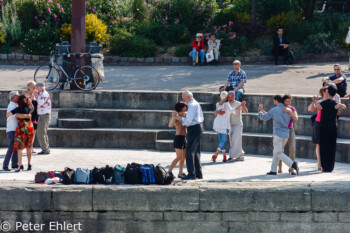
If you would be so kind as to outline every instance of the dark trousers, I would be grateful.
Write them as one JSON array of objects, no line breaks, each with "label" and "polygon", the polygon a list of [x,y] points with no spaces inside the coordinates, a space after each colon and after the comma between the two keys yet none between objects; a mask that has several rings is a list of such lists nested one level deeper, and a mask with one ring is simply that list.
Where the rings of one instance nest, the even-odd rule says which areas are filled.
[{"label": "dark trousers", "polygon": [[202,170],[200,160],[200,143],[201,137],[203,133],[203,128],[202,124],[196,124],[198,125],[191,126],[187,128],[187,136],[186,134],[187,143],[186,148],[187,146],[186,153],[186,164],[189,177],[190,176],[198,178],[203,178]]},{"label": "dark trousers", "polygon": [[9,140],[9,145],[5,158],[3,162],[3,168],[8,168],[9,163],[12,157],[12,167],[17,167],[18,165],[18,159],[17,152],[13,152],[14,143],[15,133],[14,131],[10,131],[12,132],[7,132],[8,142]]},{"label": "dark trousers", "polygon": [[280,56],[284,56],[284,62],[287,62],[288,61],[289,47],[288,47],[285,49],[281,46],[274,48],[274,52],[275,62],[277,65],[278,61],[278,57]]},{"label": "dark trousers", "polygon": [[337,131],[336,126],[321,126],[320,129],[320,139],[319,143],[320,147],[320,153],[321,165],[323,169],[324,172],[332,172],[334,168],[335,162],[336,147],[336,143]]}]

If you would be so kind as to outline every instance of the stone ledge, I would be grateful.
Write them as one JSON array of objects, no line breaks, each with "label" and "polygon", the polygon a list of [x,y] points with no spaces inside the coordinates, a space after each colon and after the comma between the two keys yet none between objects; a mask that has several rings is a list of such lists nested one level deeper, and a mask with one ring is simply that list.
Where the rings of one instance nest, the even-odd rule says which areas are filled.
[{"label": "stone ledge", "polygon": [[[156,65],[192,65],[190,57],[152,57],[144,58],[126,57],[114,56],[109,55],[104,57],[104,64],[107,66],[113,65],[112,66],[118,65],[123,66],[125,65],[130,66],[136,65],[135,66],[143,65],[145,66]],[[28,55],[18,54],[0,54],[0,64],[13,65],[39,65],[46,64],[49,60],[49,56]],[[344,61],[348,61],[348,54],[345,52],[337,52],[339,53],[316,54],[307,54],[302,58],[296,58],[294,62],[298,63],[325,62]],[[220,57],[219,62],[220,65],[228,65],[232,64],[233,60],[239,60],[246,64],[274,64],[274,56],[252,56],[250,57]]]}]

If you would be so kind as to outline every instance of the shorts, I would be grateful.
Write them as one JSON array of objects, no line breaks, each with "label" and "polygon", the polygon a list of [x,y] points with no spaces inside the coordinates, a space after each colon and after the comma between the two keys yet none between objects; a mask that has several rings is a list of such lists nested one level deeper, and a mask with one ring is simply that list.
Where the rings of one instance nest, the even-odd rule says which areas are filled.
[{"label": "shorts", "polygon": [[183,135],[175,135],[175,137],[173,143],[173,148],[178,149],[186,149],[186,137]]},{"label": "shorts", "polygon": [[313,126],[312,139],[313,144],[319,144],[320,140],[320,123],[321,122],[315,121]]}]

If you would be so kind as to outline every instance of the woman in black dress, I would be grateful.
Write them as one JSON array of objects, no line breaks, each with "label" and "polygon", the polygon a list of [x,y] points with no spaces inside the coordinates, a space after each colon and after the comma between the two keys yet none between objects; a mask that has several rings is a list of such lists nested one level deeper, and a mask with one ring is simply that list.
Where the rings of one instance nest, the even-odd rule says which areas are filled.
[{"label": "woman in black dress", "polygon": [[335,85],[329,85],[325,93],[324,93],[327,97],[327,99],[317,103],[316,108],[317,110],[321,110],[321,116],[319,137],[321,164],[323,172],[333,172],[335,162],[336,144],[337,131],[336,122],[337,114],[338,110],[344,109],[347,107],[343,104],[338,103],[332,98],[336,95],[337,90]]}]

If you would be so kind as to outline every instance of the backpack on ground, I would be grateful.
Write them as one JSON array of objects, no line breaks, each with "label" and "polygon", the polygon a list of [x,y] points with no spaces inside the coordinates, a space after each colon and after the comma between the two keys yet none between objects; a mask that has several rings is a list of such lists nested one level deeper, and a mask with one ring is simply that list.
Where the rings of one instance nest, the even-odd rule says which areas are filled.
[{"label": "backpack on ground", "polygon": [[74,176],[74,183],[77,184],[89,184],[90,182],[90,173],[89,169],[81,168],[77,168]]},{"label": "backpack on ground", "polygon": [[35,176],[35,183],[44,183],[47,179],[55,177],[54,176],[52,172],[37,172]]},{"label": "backpack on ground", "polygon": [[125,182],[125,184],[141,184],[141,177],[140,168],[140,164],[134,163],[127,165],[126,170],[124,174]]},{"label": "backpack on ground", "polygon": [[162,185],[168,185],[172,183],[174,179],[174,177],[172,173],[167,172],[164,168],[159,165],[157,165],[154,169],[155,176],[156,180],[156,183]]},{"label": "backpack on ground", "polygon": [[125,182],[124,173],[126,169],[125,168],[125,167],[118,165],[117,165],[114,167],[113,174],[115,184],[124,184]]},{"label": "backpack on ground", "polygon": [[154,184],[156,183],[154,171],[154,165],[150,165],[146,164],[141,166],[140,165],[140,170],[142,178],[142,183],[145,184]]},{"label": "backpack on ground", "polygon": [[113,168],[107,165],[105,166],[107,167],[97,168],[95,167],[93,170],[93,182],[99,184],[107,184],[105,185],[112,184],[113,182]]},{"label": "backpack on ground", "polygon": [[75,171],[73,169],[66,167],[62,173],[63,179],[62,178],[62,183],[68,185],[68,184],[72,184],[74,183],[74,179]]}]

